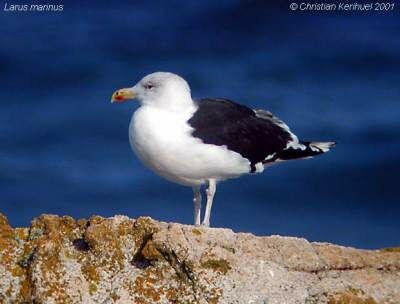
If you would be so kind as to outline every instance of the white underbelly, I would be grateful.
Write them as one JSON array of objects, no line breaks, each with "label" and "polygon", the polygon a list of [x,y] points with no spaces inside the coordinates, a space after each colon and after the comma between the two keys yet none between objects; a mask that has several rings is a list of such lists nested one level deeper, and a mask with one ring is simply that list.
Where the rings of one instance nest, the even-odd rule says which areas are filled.
[{"label": "white underbelly", "polygon": [[191,136],[192,130],[187,121],[192,113],[187,113],[186,115],[178,114],[148,106],[143,106],[134,113],[132,118],[129,130],[129,137],[132,148],[137,155],[144,164],[161,176],[171,181],[185,185],[197,185],[205,183],[208,179],[213,178],[217,180],[222,180],[235,177],[249,172],[249,161],[236,152],[230,151],[225,147],[205,144],[199,139]]}]

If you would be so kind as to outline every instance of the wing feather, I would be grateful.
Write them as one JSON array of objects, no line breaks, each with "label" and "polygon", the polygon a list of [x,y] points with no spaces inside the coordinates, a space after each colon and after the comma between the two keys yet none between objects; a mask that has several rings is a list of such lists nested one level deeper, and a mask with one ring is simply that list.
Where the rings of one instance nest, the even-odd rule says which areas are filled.
[{"label": "wing feather", "polygon": [[271,159],[274,154],[281,151],[286,148],[289,143],[298,139],[284,122],[274,116],[270,112],[263,110],[253,110],[245,106],[236,103],[230,100],[221,98],[215,99],[208,98],[198,101],[198,109],[193,116],[188,122],[193,128],[193,136],[200,138],[205,144],[212,144],[220,146],[225,146],[229,149],[239,153],[250,161],[252,173],[255,169],[255,165],[260,162]]}]

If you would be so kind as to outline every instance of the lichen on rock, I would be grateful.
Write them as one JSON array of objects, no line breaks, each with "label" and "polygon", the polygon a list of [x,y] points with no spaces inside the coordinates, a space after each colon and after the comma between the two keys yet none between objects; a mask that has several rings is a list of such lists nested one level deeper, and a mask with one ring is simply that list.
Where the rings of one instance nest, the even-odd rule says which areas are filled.
[{"label": "lichen on rock", "polygon": [[11,228],[5,216],[0,214],[0,303],[137,303],[141,304],[164,303],[184,304],[189,303],[248,303],[365,304],[400,303],[400,252],[395,248],[376,250],[360,250],[323,243],[311,243],[303,239],[276,236],[268,237],[257,237],[250,234],[236,233],[228,229],[209,228],[159,222],[147,217],[141,217],[135,220],[124,216],[105,218],[98,216],[77,220],[67,216],[43,215],[33,220],[30,228]]},{"label": "lichen on rock", "polygon": [[220,273],[224,275],[231,269],[231,267],[228,261],[224,259],[209,259],[201,263],[201,266],[205,268],[211,269]]},{"label": "lichen on rock", "polygon": [[334,294],[329,297],[328,304],[379,304],[371,297],[365,296],[365,294],[362,290],[358,290],[354,288],[350,288],[346,291],[342,292],[335,294]]}]

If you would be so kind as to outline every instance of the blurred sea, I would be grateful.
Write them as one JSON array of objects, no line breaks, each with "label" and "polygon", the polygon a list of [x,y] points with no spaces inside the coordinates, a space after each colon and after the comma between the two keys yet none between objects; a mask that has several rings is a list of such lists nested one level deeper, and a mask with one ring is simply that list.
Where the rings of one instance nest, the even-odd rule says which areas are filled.
[{"label": "blurred sea", "polygon": [[27,225],[32,218],[43,213],[52,213],[80,218],[96,214],[104,216],[123,214],[133,217],[148,215],[163,221],[192,222],[192,190],[165,181],[143,167],[131,151],[128,140],[128,123],[137,104],[110,105],[110,96],[115,89],[132,85],[146,74],[159,70],[176,72],[188,80],[194,97],[227,97],[250,106],[268,109],[287,122],[302,139],[336,140],[339,145],[332,152],[309,161],[294,161],[275,166],[256,176],[247,176],[219,184],[211,220],[213,226],[264,235],[277,234],[304,237],[313,241],[325,241],[364,248],[376,248],[400,245],[400,196],[399,183],[400,159],[400,6],[393,12],[367,12],[347,13],[290,11],[285,0],[276,5],[265,1],[205,1],[65,1],[63,12],[3,12],[4,3],[0,3],[0,208],[14,226]]}]

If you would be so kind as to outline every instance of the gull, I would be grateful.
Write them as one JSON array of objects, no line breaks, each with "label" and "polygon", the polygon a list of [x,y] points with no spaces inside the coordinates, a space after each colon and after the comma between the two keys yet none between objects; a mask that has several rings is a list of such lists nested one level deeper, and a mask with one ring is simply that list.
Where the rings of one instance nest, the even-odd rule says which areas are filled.
[{"label": "gull", "polygon": [[[328,151],[336,144],[331,141],[326,142],[300,141],[284,122],[268,111],[260,109],[255,110],[225,98],[206,98],[194,101],[189,85],[181,76],[167,72],[155,72],[144,77],[132,87],[117,90],[112,94],[111,102],[118,103],[135,99],[140,102],[140,107],[134,112],[129,127],[129,138],[132,149],[143,163],[157,174],[172,182],[186,186],[192,187],[194,195],[194,224],[209,226],[212,205],[218,182],[248,174],[262,173],[269,165],[289,160],[310,158]],[[203,185],[207,185],[206,194],[206,207],[203,220],[201,223],[201,206],[202,200],[201,189]]]}]

